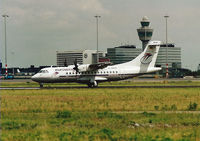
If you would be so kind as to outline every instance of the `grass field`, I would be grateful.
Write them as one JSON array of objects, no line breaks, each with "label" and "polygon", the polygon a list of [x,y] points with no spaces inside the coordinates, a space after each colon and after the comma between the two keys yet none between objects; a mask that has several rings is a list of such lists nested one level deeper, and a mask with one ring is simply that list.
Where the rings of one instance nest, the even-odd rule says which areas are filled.
[{"label": "grass field", "polygon": [[[47,141],[54,141],[79,140],[83,141],[88,140],[105,140],[118,141],[135,140],[139,141],[144,140],[148,141],[150,140],[169,141],[174,140],[183,141],[200,140],[200,113],[172,113],[175,111],[200,111],[200,88],[182,88],[174,89],[169,88],[157,89],[156,88],[152,89],[140,88],[134,89],[130,88],[112,89],[97,89],[55,89],[49,90],[45,89],[41,90],[1,90],[1,122],[2,134],[1,136],[3,141],[34,141],[38,140]],[[134,113],[131,111],[145,111],[140,113]],[[168,113],[164,113],[167,111],[173,111]],[[161,111],[158,113],[153,111]]]}]

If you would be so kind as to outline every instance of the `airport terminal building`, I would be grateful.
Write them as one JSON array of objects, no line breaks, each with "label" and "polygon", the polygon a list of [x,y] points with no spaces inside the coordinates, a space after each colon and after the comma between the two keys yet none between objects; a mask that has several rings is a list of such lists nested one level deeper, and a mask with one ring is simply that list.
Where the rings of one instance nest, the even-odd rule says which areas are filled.
[{"label": "airport terminal building", "polygon": [[[179,47],[175,47],[175,45],[173,44],[168,44],[167,48],[165,43],[160,47],[156,63],[156,66],[161,66],[162,68],[166,68],[166,64],[168,61],[169,68],[175,67],[177,68],[181,68],[181,48]],[[121,46],[112,48],[108,48],[107,51],[107,56],[113,64],[118,64],[126,62],[131,60],[135,58],[142,52],[142,48],[136,48],[136,46],[132,45],[128,45],[124,46]],[[168,53],[165,52],[167,51]]]}]

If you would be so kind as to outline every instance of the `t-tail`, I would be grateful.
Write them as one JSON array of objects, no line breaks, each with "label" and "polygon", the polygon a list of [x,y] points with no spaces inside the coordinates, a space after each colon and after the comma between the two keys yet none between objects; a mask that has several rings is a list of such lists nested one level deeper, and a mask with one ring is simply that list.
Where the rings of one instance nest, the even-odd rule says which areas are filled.
[{"label": "t-tail", "polygon": [[128,62],[123,64],[123,65],[130,66],[139,67],[139,73],[148,73],[158,71],[162,69],[159,67],[155,67],[155,65],[157,57],[161,43],[161,41],[150,41],[147,45],[145,49],[141,54],[131,61]]}]

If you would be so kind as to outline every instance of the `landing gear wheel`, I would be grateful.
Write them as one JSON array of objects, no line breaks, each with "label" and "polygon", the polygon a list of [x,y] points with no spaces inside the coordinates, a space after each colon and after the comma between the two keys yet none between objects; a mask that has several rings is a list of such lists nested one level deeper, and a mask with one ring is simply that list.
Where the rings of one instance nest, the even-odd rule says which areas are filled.
[{"label": "landing gear wheel", "polygon": [[98,87],[98,83],[95,81],[92,83],[88,83],[88,87],[91,88],[93,88]]},{"label": "landing gear wheel", "polygon": [[94,87],[92,85],[92,83],[88,83],[88,87],[90,88]]},{"label": "landing gear wheel", "polygon": [[39,83],[41,89],[42,87],[43,89],[43,84],[41,83]]}]

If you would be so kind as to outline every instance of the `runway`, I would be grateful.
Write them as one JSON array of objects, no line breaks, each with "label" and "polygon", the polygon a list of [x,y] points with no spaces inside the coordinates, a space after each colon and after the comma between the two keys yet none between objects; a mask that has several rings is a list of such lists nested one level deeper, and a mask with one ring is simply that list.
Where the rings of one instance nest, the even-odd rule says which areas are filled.
[{"label": "runway", "polygon": [[42,89],[40,87],[0,87],[0,90],[31,90]]},{"label": "runway", "polygon": [[[194,82],[196,81],[200,81],[200,78],[185,78],[187,79],[181,78],[172,78],[168,79],[162,78],[157,79],[153,78],[132,78],[134,79],[121,80],[124,81],[139,82],[157,82],[170,81],[168,82],[173,81],[173,82],[186,81],[190,81]],[[7,79],[1,79],[0,82],[34,82],[30,79],[11,79],[5,80]]]},{"label": "runway", "polygon": [[72,86],[58,87],[60,86],[56,87],[42,87],[44,88],[36,87],[0,87],[0,90],[32,90],[47,89],[95,89],[110,88],[110,89],[115,88],[115,89],[120,88],[200,88],[200,86],[185,86],[181,85],[183,86],[101,86],[94,88],[89,88],[86,86]]}]

